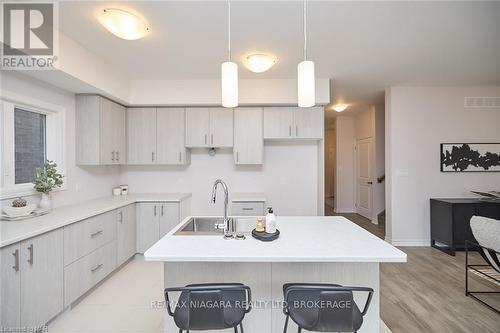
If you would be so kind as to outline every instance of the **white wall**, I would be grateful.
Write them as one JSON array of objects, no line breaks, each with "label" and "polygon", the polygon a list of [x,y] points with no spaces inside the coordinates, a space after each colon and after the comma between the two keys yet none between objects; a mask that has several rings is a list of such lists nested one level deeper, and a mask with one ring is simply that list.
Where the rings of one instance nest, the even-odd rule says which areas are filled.
[{"label": "white wall", "polygon": [[[119,184],[119,167],[99,167],[81,168],[76,166],[75,161],[75,95],[29,77],[15,72],[7,72],[3,71],[1,79],[1,88],[13,93],[26,96],[66,108],[66,176],[64,180],[67,186],[67,190],[53,192],[53,203],[55,207],[74,203],[104,196],[110,195],[112,186]],[[34,202],[39,201],[39,196],[34,196],[27,199]]]},{"label": "white wall", "polygon": [[317,215],[317,200],[318,144],[314,142],[295,145],[284,143],[269,144],[266,142],[264,153],[264,164],[260,166],[234,166],[232,150],[217,150],[216,156],[210,157],[205,149],[192,150],[191,159],[191,164],[187,166],[122,166],[121,182],[129,185],[131,192],[189,192],[193,195],[191,204],[193,214],[210,214],[220,215],[223,208],[223,202],[222,189],[218,196],[218,200],[215,205],[210,202],[212,186],[216,179],[221,178],[227,183],[230,193],[245,192],[265,192],[268,199],[268,205],[273,207],[277,215]]},{"label": "white wall", "polygon": [[385,110],[384,105],[375,105],[374,121],[375,125],[374,132],[374,136],[375,158],[373,188],[373,213],[372,222],[378,223],[378,216],[385,208],[385,188],[386,182],[378,183],[376,178],[383,176],[385,173]]},{"label": "white wall", "polygon": [[336,153],[335,200],[335,212],[339,213],[354,212],[355,210],[355,189],[354,158],[355,136],[356,131],[354,118],[350,116],[336,116]]},{"label": "white wall", "polygon": [[464,109],[464,96],[493,96],[500,97],[500,87],[392,87],[386,93],[386,150],[387,198],[388,238],[396,245],[430,245],[430,222],[429,199],[435,197],[470,197],[469,190],[498,190],[500,186],[500,173],[440,173],[440,143],[449,142],[500,142],[500,109]]}]

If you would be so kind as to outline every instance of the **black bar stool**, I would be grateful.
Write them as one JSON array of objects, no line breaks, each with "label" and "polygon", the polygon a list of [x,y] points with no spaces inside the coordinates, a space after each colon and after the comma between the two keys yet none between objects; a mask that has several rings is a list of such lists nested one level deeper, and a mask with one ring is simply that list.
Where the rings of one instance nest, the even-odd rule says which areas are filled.
[{"label": "black bar stool", "polygon": [[[331,284],[290,283],[283,286],[285,305],[283,310],[286,317],[284,329],[284,333],[287,332],[288,321],[290,317],[298,326],[298,333],[302,332],[302,329],[319,332],[357,332],[363,323],[363,316],[366,314],[373,295],[373,289],[365,287],[346,287],[339,285]],[[368,296],[362,313],[353,299],[353,291],[368,292]]]},{"label": "black bar stool", "polygon": [[[164,292],[167,305],[168,314],[173,317],[175,324],[179,329],[179,333],[186,331],[187,333],[191,330],[212,330],[234,328],[234,332],[238,333],[238,325],[240,328],[240,332],[243,333],[243,327],[242,322],[246,313],[251,310],[251,291],[249,287],[239,283],[212,283],[210,284],[191,284],[184,287],[166,288]],[[169,292],[181,292],[174,311],[173,313],[170,305]]]}]

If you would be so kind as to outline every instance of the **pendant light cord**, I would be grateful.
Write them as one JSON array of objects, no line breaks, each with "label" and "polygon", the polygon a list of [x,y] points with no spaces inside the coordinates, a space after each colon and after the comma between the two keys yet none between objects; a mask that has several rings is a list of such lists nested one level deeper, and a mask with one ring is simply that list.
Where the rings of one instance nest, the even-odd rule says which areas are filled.
[{"label": "pendant light cord", "polygon": [[307,9],[306,0],[304,0],[303,3],[303,28],[304,46],[304,61],[307,60]]},{"label": "pendant light cord", "polygon": [[231,5],[230,0],[227,1],[228,9],[228,58],[230,62],[231,60]]}]

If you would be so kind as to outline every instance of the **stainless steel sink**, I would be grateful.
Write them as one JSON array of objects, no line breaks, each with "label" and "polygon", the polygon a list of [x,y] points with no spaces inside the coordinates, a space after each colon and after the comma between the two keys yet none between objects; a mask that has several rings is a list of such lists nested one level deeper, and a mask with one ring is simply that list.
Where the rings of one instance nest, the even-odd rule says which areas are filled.
[{"label": "stainless steel sink", "polygon": [[[220,224],[224,222],[222,217],[191,217],[181,228],[172,235],[223,235],[223,230],[216,228],[216,224]],[[255,228],[256,221],[256,217],[229,217],[235,220],[236,228],[236,233],[247,235]]]}]

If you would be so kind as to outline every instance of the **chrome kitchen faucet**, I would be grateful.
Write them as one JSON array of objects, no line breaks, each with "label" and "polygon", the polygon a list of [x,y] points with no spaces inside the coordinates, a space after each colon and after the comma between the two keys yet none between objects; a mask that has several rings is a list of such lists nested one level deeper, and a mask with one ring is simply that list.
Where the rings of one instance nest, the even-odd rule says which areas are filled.
[{"label": "chrome kitchen faucet", "polygon": [[218,229],[223,229],[224,239],[233,239],[234,237],[235,229],[234,220],[229,218],[228,217],[227,209],[228,205],[228,188],[225,182],[224,183],[221,179],[217,179],[214,183],[212,191],[212,203],[216,203],[216,193],[218,184],[222,185],[224,192],[224,215],[222,224],[217,224],[214,226]]}]

